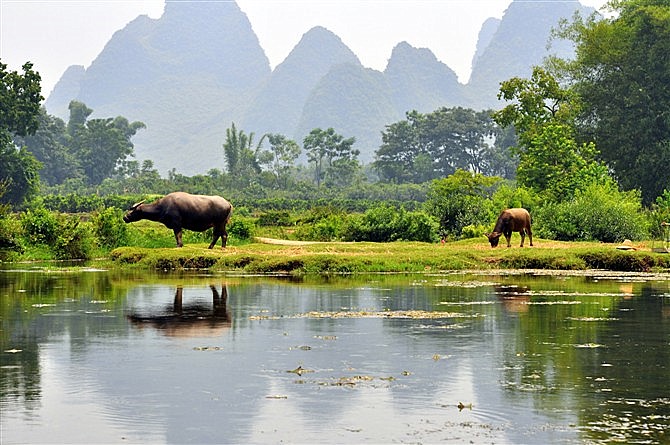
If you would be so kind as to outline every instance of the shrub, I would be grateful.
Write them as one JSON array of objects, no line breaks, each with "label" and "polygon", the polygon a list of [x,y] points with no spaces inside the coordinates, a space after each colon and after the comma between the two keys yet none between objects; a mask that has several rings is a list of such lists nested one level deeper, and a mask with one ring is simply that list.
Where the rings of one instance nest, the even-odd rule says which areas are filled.
[{"label": "shrub", "polygon": [[463,227],[461,234],[461,238],[465,239],[478,238],[491,232],[493,225],[489,226],[483,225],[470,225]]},{"label": "shrub", "polygon": [[229,236],[235,237],[237,239],[242,240],[246,240],[250,239],[253,235],[254,231],[254,224],[251,219],[242,217],[238,217],[233,220],[228,224],[227,229]]},{"label": "shrub", "polygon": [[651,229],[651,235],[656,239],[664,239],[666,234],[664,229],[661,224],[664,223],[670,223],[670,189],[668,189],[660,196],[656,200],[651,209],[650,219]]},{"label": "shrub", "polygon": [[128,229],[126,224],[123,220],[123,212],[117,208],[109,207],[94,214],[92,220],[93,231],[98,245],[107,249],[111,249],[128,244]]},{"label": "shrub", "polygon": [[0,215],[0,260],[4,261],[10,258],[17,253],[22,253],[24,249],[19,236],[21,229],[20,221],[12,217]]},{"label": "shrub", "polygon": [[64,215],[59,219],[58,230],[58,235],[53,246],[53,250],[56,257],[63,260],[80,259],[90,259],[93,245],[92,235],[85,224],[81,224],[79,218],[75,216]]},{"label": "shrub", "polygon": [[287,211],[278,210],[276,211],[269,211],[264,213],[259,216],[258,221],[258,225],[262,227],[265,226],[288,226],[292,224],[289,212]]},{"label": "shrub", "polygon": [[23,229],[23,233],[27,237],[31,244],[37,243],[48,244],[53,244],[56,240],[58,236],[59,225],[57,215],[43,208],[37,208],[33,210],[27,210],[21,217],[21,225]]},{"label": "shrub", "polygon": [[333,215],[329,215],[311,224],[306,224],[297,227],[295,234],[298,239],[316,241],[331,241],[339,239],[341,236],[344,218],[341,216]]},{"label": "shrub", "polygon": [[534,192],[521,186],[513,187],[507,184],[503,184],[494,192],[491,198],[493,205],[494,212],[497,211],[499,212],[507,208],[525,208],[532,214],[533,209],[537,206],[538,198]]},{"label": "shrub", "polygon": [[500,179],[496,177],[487,177],[480,174],[475,174],[458,169],[454,174],[446,178],[433,181],[428,196],[425,207],[427,212],[439,220],[440,230],[443,234],[459,237],[464,226],[486,224],[492,219],[496,217],[500,209],[492,209],[491,192]]},{"label": "shrub", "polygon": [[596,240],[604,242],[617,242],[626,239],[636,240],[643,239],[648,236],[648,222],[644,214],[641,203],[640,193],[636,191],[622,192],[617,189],[614,183],[608,184],[593,184],[577,192],[574,200],[557,203],[546,204],[536,211],[537,235],[542,237],[567,241],[578,240]]},{"label": "shrub", "polygon": [[439,225],[433,217],[423,212],[409,212],[402,208],[399,209],[383,204],[372,208],[362,215],[355,215],[348,218],[342,226],[342,239],[349,241],[387,242],[403,240],[408,241],[435,242],[438,238],[437,234]]}]

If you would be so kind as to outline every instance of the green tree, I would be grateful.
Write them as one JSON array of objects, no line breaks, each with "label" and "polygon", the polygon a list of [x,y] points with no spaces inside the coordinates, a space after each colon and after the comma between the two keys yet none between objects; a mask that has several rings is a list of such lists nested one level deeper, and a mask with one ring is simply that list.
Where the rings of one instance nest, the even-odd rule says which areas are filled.
[{"label": "green tree", "polygon": [[490,111],[477,112],[473,110],[460,107],[448,108],[444,107],[424,115],[415,111],[406,113],[407,119],[387,126],[382,135],[382,145],[376,153],[375,166],[382,180],[393,182],[413,182],[418,183],[450,175],[458,169],[462,169],[485,174],[502,171],[507,172],[514,163],[508,145],[503,144],[505,134],[492,119]]},{"label": "green tree", "polygon": [[297,142],[280,134],[269,134],[268,139],[270,144],[271,162],[271,170],[276,179],[277,185],[285,189],[287,188],[291,169],[294,165],[301,152],[301,149]]},{"label": "green tree", "polygon": [[597,145],[603,158],[613,170],[617,179],[625,190],[641,189],[644,201],[648,204],[661,194],[670,181],[670,87],[670,0],[617,0],[607,3],[614,13],[612,18],[600,19],[592,16],[586,19],[577,17],[572,23],[565,23],[557,35],[572,39],[576,44],[576,58],[562,65],[572,82],[574,91],[580,95],[583,105],[580,115],[579,137],[583,140],[593,140]]},{"label": "green tree", "polygon": [[21,137],[17,136],[14,140],[17,145],[26,147],[42,165],[39,175],[41,180],[48,185],[54,185],[59,184],[70,178],[76,178],[81,177],[78,160],[74,158],[68,149],[68,138],[64,121],[57,117],[47,114],[46,109],[41,107],[38,119],[39,127],[34,134]]},{"label": "green tree", "polygon": [[37,130],[39,123],[40,102],[44,99],[41,94],[40,74],[32,70],[32,63],[28,62],[22,66],[23,74],[13,71],[7,71],[7,65],[0,62],[0,183],[4,184],[5,192],[0,198],[1,202],[15,204],[21,204],[27,198],[38,191],[40,163],[24,148],[19,149],[13,142],[13,136],[25,136],[33,133]]},{"label": "green tree", "polygon": [[6,203],[14,205],[20,205],[34,196],[39,190],[39,171],[42,164],[36,160],[34,156],[23,147],[18,150],[11,142],[0,147],[0,182],[7,185],[4,195],[0,197],[0,203]]},{"label": "green tree", "polygon": [[254,148],[254,138],[255,134],[252,132],[247,135],[242,129],[238,131],[233,121],[230,128],[226,129],[226,138],[223,145],[224,155],[226,162],[227,170],[236,181],[244,181],[247,185],[251,183],[256,176],[261,172],[261,166],[258,158],[262,156],[262,145],[264,140],[267,135],[263,136]]},{"label": "green tree", "polygon": [[578,97],[571,91],[561,86],[554,76],[541,67],[534,67],[531,79],[513,78],[502,83],[498,97],[512,102],[492,116],[502,126],[514,126],[517,132],[519,145],[515,148],[519,154],[519,165],[517,171],[517,179],[521,185],[542,193],[550,200],[564,200],[571,199],[577,190],[593,183],[606,183],[610,180],[606,167],[596,159],[598,153],[593,143],[578,143],[575,139],[575,120],[580,108]]},{"label": "green tree", "polygon": [[386,126],[386,130],[382,134],[382,146],[375,152],[376,158],[373,164],[381,179],[385,181],[399,183],[421,183],[433,178],[433,161],[422,138],[422,126],[426,116],[416,111],[406,112],[406,119]]},{"label": "green tree", "polygon": [[8,142],[8,135],[13,134],[21,136],[34,133],[37,129],[39,124],[38,119],[41,101],[45,99],[41,96],[40,74],[32,70],[33,64],[27,61],[23,66],[23,74],[13,71],[7,71],[7,65],[0,62],[0,130],[3,134],[3,144]]},{"label": "green tree", "polygon": [[309,162],[314,164],[315,180],[318,188],[325,179],[328,185],[342,186],[350,183],[360,166],[357,160],[360,151],[352,148],[356,138],[345,138],[341,135],[336,133],[333,128],[324,129],[315,128],[303,139],[303,145],[308,157]]},{"label": "green tree", "polygon": [[70,143],[71,154],[78,159],[83,172],[87,179],[89,184],[94,185],[100,184],[103,180],[115,174],[117,170],[129,156],[133,156],[134,148],[131,139],[139,129],[146,126],[141,122],[130,123],[126,118],[119,116],[115,118],[95,119],[86,121],[85,125],[76,129]]}]

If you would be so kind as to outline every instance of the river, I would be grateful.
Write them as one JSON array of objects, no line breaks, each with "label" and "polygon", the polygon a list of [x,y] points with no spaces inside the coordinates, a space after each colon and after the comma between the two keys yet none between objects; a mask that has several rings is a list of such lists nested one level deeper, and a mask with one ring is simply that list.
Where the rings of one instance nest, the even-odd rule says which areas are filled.
[{"label": "river", "polygon": [[538,443],[668,443],[670,439],[670,275],[592,272],[577,274],[522,272],[343,276],[290,278],[198,273],[155,274],[93,270],[26,269],[0,270],[0,443],[34,443]]}]

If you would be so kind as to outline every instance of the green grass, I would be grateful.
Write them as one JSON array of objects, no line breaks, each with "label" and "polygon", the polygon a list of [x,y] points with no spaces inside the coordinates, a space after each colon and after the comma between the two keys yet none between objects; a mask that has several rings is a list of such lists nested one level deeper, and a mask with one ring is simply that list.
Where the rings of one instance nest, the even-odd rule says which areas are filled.
[{"label": "green grass", "polygon": [[160,270],[203,269],[222,271],[240,271],[250,273],[330,274],[337,273],[395,272],[417,272],[476,269],[535,269],[570,270],[603,269],[621,271],[645,271],[670,269],[670,255],[653,253],[644,245],[640,245],[637,251],[620,251],[610,244],[581,242],[571,243],[537,240],[534,247],[491,248],[485,240],[471,239],[442,245],[412,242],[376,243],[321,243],[298,245],[267,244],[256,242],[243,245],[230,245],[225,251],[218,247],[209,251],[206,243],[188,245],[182,249],[171,248],[121,247],[111,253],[112,262],[119,265]]}]

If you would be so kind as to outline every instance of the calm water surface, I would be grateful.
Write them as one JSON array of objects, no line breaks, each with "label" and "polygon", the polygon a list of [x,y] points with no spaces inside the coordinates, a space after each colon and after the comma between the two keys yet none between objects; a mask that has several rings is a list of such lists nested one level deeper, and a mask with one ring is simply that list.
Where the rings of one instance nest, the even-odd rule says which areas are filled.
[{"label": "calm water surface", "polygon": [[102,271],[62,272],[0,270],[0,443],[365,443],[670,443],[670,275],[588,275],[543,276],[530,274],[375,275],[355,278],[301,279],[186,274],[135,276]]}]

